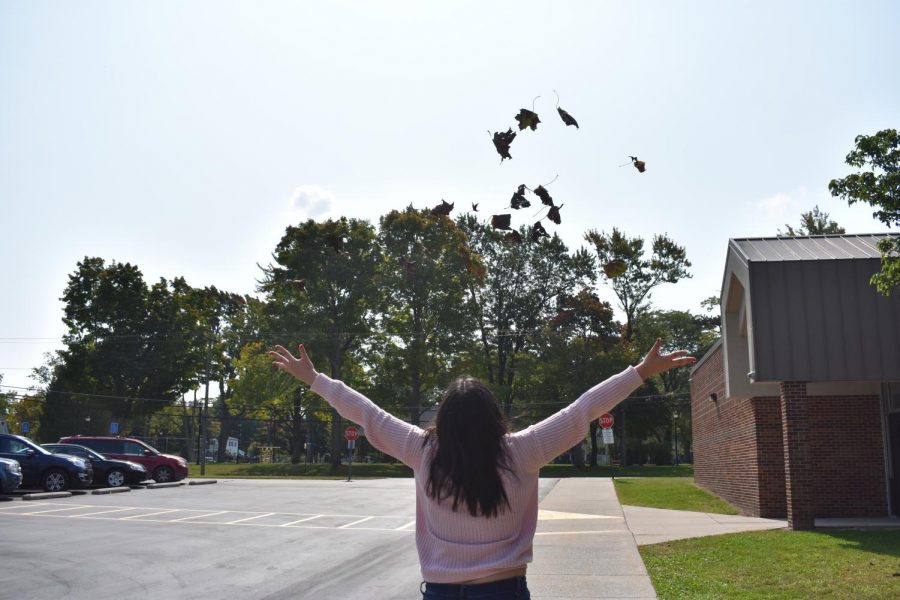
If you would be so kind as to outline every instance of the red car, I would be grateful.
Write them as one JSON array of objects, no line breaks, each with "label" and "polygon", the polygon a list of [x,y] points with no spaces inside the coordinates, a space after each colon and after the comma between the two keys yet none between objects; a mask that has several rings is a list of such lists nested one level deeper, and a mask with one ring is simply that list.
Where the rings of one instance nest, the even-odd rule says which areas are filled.
[{"label": "red car", "polygon": [[59,443],[77,444],[85,446],[112,459],[133,461],[144,465],[151,478],[158,482],[169,482],[184,479],[188,474],[188,465],[186,460],[179,456],[163,454],[140,440],[134,438],[90,436],[70,436],[60,438]]}]

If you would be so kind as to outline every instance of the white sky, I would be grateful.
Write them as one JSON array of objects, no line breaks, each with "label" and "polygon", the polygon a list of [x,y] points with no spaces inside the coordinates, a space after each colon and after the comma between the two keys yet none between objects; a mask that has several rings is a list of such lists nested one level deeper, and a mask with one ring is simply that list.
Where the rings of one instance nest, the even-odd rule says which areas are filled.
[{"label": "white sky", "polygon": [[[549,189],[562,208],[563,225],[545,224],[575,249],[589,227],[648,238],[663,231],[687,248],[694,279],[661,288],[653,297],[660,308],[699,311],[699,301],[719,291],[728,238],[773,235],[817,204],[852,234],[886,230],[864,206],[851,207],[830,197],[826,183],[851,171],[843,162],[857,135],[900,126],[899,4],[873,1],[415,2],[134,1],[64,2],[0,0],[0,274],[0,371],[5,385],[24,386],[45,352],[58,348],[64,329],[59,298],[78,260],[90,255],[139,265],[147,281],[184,276],[190,284],[249,294],[286,226],[313,217],[379,217],[392,208],[436,206],[443,197],[461,209],[480,202],[482,214],[501,211],[520,182],[532,186],[560,177]],[[500,164],[487,132],[515,126],[514,115],[538,96],[539,130],[521,132],[511,147],[513,160]],[[555,112],[554,88],[582,128],[565,128]],[[647,162],[647,173],[620,166],[632,153]]]}]

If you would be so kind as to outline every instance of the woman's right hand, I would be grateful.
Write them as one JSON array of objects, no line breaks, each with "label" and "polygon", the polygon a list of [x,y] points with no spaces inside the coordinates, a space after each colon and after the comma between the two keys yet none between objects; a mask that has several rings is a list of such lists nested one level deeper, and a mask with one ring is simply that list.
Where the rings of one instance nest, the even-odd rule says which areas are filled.
[{"label": "woman's right hand", "polygon": [[657,338],[653,346],[641,362],[635,367],[642,378],[646,380],[650,376],[664,372],[674,368],[691,365],[695,363],[697,359],[695,357],[689,356],[687,350],[677,350],[673,352],[661,355],[659,351],[662,344],[661,338]]},{"label": "woman's right hand", "polygon": [[295,357],[284,347],[280,345],[276,345],[276,350],[268,352],[274,358],[273,365],[285,372],[289,373],[301,381],[311,386],[318,374],[307,354],[303,345],[302,343],[298,347],[300,358]]}]

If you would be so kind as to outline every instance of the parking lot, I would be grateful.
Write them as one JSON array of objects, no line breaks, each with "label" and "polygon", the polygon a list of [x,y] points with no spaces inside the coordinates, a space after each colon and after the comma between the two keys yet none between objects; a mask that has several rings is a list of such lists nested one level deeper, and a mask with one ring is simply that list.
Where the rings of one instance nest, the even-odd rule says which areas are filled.
[{"label": "parking lot", "polygon": [[96,600],[126,596],[145,598],[416,598],[420,578],[414,542],[414,481],[408,478],[366,481],[223,480],[214,485],[135,490],[115,495],[79,495],[60,499],[27,501],[17,498],[0,502],[0,550],[4,568],[0,570],[0,598],[90,598]]}]

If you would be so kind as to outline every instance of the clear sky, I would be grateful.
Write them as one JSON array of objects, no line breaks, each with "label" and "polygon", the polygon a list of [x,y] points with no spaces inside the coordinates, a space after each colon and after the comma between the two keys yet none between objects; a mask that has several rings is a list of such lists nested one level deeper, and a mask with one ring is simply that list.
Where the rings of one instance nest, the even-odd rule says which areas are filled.
[{"label": "clear sky", "polygon": [[[865,206],[849,207],[828,194],[827,181],[851,171],[843,162],[857,135],[900,126],[900,3],[889,1],[816,1],[468,2],[84,1],[0,0],[0,273],[0,371],[5,385],[29,385],[28,372],[58,345],[63,331],[60,296],[77,262],[87,255],[139,265],[147,281],[184,276],[190,284],[249,294],[286,226],[313,217],[360,216],[374,221],[392,208],[431,207],[445,198],[463,209],[478,201],[482,213],[501,212],[518,183],[534,186],[560,176],[548,190],[563,207],[561,226],[547,225],[575,249],[589,228],[645,237],[664,232],[687,249],[694,279],[660,288],[653,298],[659,308],[699,311],[700,300],[719,292],[728,238],[773,235],[817,204],[851,233],[886,231]],[[514,115],[535,98],[543,122],[536,132],[522,131],[511,147],[513,160],[500,163],[487,133],[515,125]],[[582,127],[564,127],[555,112],[555,92]],[[647,161],[646,174],[625,165],[630,154]]]}]

